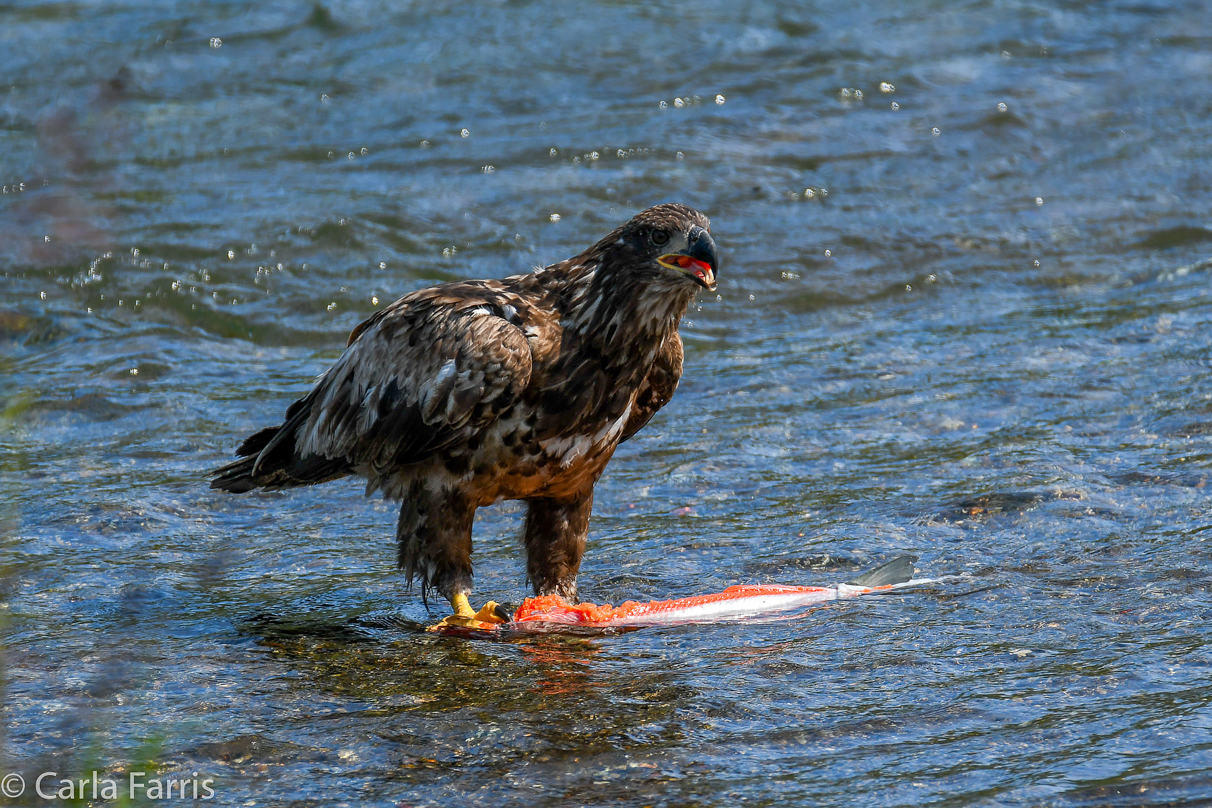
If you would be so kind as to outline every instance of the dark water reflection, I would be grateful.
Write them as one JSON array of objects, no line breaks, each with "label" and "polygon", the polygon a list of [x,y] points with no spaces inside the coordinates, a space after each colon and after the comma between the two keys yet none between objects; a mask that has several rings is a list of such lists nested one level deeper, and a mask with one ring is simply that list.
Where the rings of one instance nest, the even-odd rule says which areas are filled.
[{"label": "dark water reflection", "polygon": [[[28,776],[158,766],[163,776],[213,775],[222,805],[1206,805],[1212,790],[1209,498],[1212,343],[1210,15],[1202,2],[693,4],[47,3],[0,4],[0,590],[4,603],[5,767]],[[242,435],[268,422],[337,354],[355,323],[401,293],[446,279],[506,274],[571,255],[639,208],[673,199],[708,211],[725,257],[719,295],[702,298],[684,326],[688,370],[674,403],[617,456],[599,487],[583,589],[597,601],[689,595],[737,583],[835,581],[894,553],[916,553],[922,572],[969,577],[912,593],[821,608],[795,622],[470,643],[418,631],[429,617],[392,568],[393,509],[347,482],[286,494],[215,496],[201,474],[227,457]],[[514,603],[525,594],[516,539],[522,510],[508,504],[482,514],[477,524],[477,590]]]}]

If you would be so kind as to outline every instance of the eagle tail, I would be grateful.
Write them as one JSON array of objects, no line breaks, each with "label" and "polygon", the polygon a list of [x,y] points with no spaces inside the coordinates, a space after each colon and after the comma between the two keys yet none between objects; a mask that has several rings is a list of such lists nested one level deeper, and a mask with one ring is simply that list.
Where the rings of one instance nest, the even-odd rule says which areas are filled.
[{"label": "eagle tail", "polygon": [[253,473],[256,457],[249,457],[223,466],[213,470],[211,473],[213,477],[210,483],[210,488],[236,493],[243,493],[260,487]]},{"label": "eagle tail", "polygon": [[279,426],[262,429],[245,439],[235,453],[243,458],[212,471],[211,488],[237,493],[243,493],[260,488],[271,490],[315,484],[346,476],[351,470],[346,459],[296,455],[294,433],[305,418],[305,407],[299,406],[302,402],[297,402],[288,410],[286,422]]}]

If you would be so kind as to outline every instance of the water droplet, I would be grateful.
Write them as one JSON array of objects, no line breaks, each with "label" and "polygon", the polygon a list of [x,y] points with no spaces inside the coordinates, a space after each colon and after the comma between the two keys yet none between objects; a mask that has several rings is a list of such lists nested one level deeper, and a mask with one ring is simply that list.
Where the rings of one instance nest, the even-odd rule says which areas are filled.
[{"label": "water droplet", "polygon": [[680,160],[684,159],[685,155],[682,151],[678,151],[675,155],[676,159]]},{"label": "water droplet", "polygon": [[470,133],[467,128],[460,129],[460,135],[463,139],[469,137]]},{"label": "water droplet", "polygon": [[941,131],[938,127],[934,127],[931,131],[933,136],[937,136],[936,137],[941,135]]},{"label": "water droplet", "polygon": [[216,49],[220,48],[223,44],[221,38],[217,37],[212,37],[209,41],[210,47]]},{"label": "water droplet", "polygon": [[880,92],[888,94],[894,93],[896,89],[894,85],[888,82],[881,82],[879,86]]},{"label": "water droplet", "polygon": [[1036,197],[1034,201],[1037,206],[1041,206],[1045,203],[1042,197]]},{"label": "water droplet", "polygon": [[1008,106],[1003,102],[999,102],[997,105],[997,111],[1000,113],[1004,113],[1008,111]]},{"label": "water droplet", "polygon": [[681,97],[674,98],[674,106],[677,108],[681,108],[685,106],[685,103]]},{"label": "water droplet", "polygon": [[896,103],[895,101],[891,103],[891,109],[894,111],[899,110],[900,106],[897,102]]},{"label": "water droplet", "polygon": [[723,105],[726,101],[725,97],[721,94],[717,94],[715,97],[715,103],[718,105]]},{"label": "water droplet", "polygon": [[667,102],[663,100],[662,99],[659,103],[659,108],[662,109],[666,109],[668,106]]}]

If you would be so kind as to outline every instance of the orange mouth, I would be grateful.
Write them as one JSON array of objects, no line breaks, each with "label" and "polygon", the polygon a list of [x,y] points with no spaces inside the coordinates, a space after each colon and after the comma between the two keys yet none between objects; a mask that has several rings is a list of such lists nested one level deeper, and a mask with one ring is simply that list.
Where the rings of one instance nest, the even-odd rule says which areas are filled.
[{"label": "orange mouth", "polygon": [[658,257],[658,263],[668,268],[677,270],[692,277],[707,290],[712,291],[716,290],[716,281],[715,274],[710,264],[687,255],[681,254],[670,254]]}]

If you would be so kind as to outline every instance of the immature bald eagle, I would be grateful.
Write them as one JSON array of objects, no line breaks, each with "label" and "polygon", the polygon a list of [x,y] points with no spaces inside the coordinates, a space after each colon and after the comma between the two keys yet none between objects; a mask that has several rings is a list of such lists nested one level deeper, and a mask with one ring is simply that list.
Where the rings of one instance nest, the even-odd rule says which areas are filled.
[{"label": "immature bald eagle", "polygon": [[377,490],[402,504],[397,530],[398,562],[411,582],[420,578],[423,597],[432,586],[451,602],[456,614],[444,624],[468,625],[501,621],[494,603],[475,613],[467,601],[472,587],[472,526],[475,509],[507,498],[529,502],[524,532],[528,576],[537,595],[556,594],[575,602],[577,575],[585,544],[594,486],[618,445],[635,434],[671,397],[682,373],[683,349],[677,326],[698,288],[715,289],[718,258],[706,216],[680,204],[664,204],[643,211],[580,255],[530,273],[506,278],[447,283],[408,294],[354,328],[345,351],[305,396],[288,407],[284,424],[252,434],[236,451],[243,459],[215,470],[211,487],[235,492],[303,486],[354,474],[367,479],[367,494]]}]

